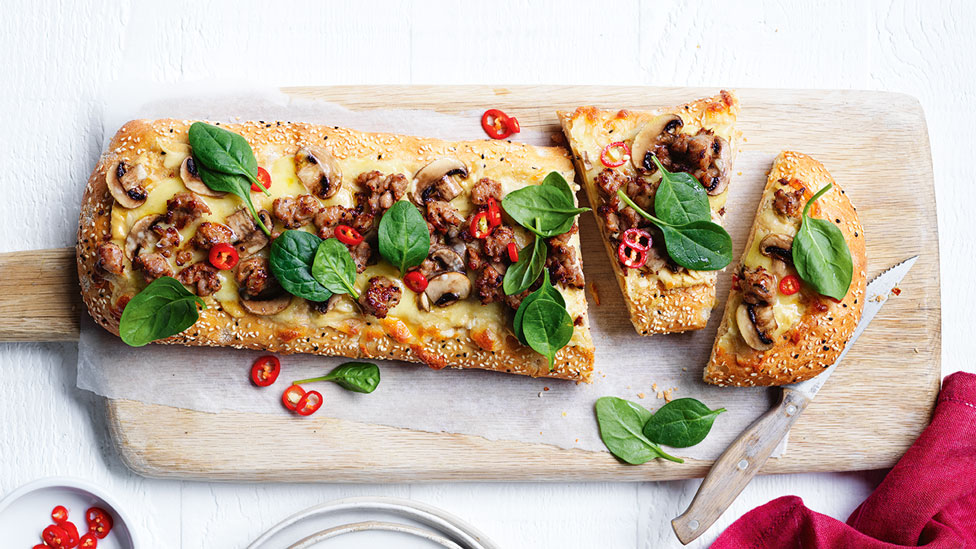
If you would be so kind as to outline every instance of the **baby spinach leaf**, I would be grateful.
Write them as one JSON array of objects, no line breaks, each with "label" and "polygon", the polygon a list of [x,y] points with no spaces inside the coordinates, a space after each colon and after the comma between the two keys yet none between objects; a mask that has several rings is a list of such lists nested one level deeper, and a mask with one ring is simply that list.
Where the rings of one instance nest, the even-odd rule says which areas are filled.
[{"label": "baby spinach leaf", "polygon": [[692,270],[718,270],[728,265],[732,259],[732,245],[731,238],[722,226],[709,221],[697,221],[675,227],[648,213],[634,203],[622,190],[618,190],[618,197],[642,216],[649,220],[661,229],[664,236],[666,249],[670,257],[678,264]]},{"label": "baby spinach leaf", "polygon": [[533,242],[522,249],[519,253],[519,260],[507,269],[503,279],[503,289],[506,295],[514,295],[527,289],[541,276],[546,261],[547,249],[545,242],[539,236],[534,236]]},{"label": "baby spinach leaf", "polygon": [[711,211],[706,191],[699,181],[691,175],[683,172],[671,173],[665,169],[655,155],[651,157],[663,176],[654,196],[654,210],[657,217],[669,225],[684,225],[697,221],[709,221],[711,217]]},{"label": "baby spinach leaf", "polygon": [[246,139],[238,134],[219,127],[201,122],[195,122],[189,127],[188,138],[196,164],[224,174],[244,176],[251,183],[257,184],[266,194],[270,195],[263,185],[257,178],[257,162],[252,149]]},{"label": "baby spinach leaf", "polygon": [[378,227],[378,245],[380,254],[403,274],[408,269],[422,263],[427,256],[430,246],[430,234],[425,219],[416,206],[404,199],[396,203],[383,214]]},{"label": "baby spinach leaf", "polygon": [[519,341],[524,345],[528,345],[522,329],[522,321],[526,309],[535,300],[547,299],[555,302],[565,309],[565,301],[562,295],[549,281],[549,276],[548,271],[543,269],[543,282],[539,289],[531,293],[522,300],[515,314],[513,322],[513,330]]},{"label": "baby spinach leaf", "polygon": [[293,295],[315,302],[325,302],[334,294],[312,277],[311,268],[318,248],[323,240],[317,236],[302,230],[286,230],[276,239],[272,242],[270,250],[270,267],[275,277],[284,289]]},{"label": "baby spinach leaf", "polygon": [[140,347],[154,341],[178,334],[195,324],[199,317],[198,305],[205,309],[206,305],[202,299],[193,294],[173,277],[160,277],[151,283],[128,302],[120,318],[119,333],[123,342],[134,347]]},{"label": "baby spinach leaf", "polygon": [[376,364],[361,362],[347,362],[334,369],[325,376],[296,381],[291,384],[294,385],[322,381],[332,381],[347,390],[366,394],[371,393],[377,388],[380,382],[380,370]]},{"label": "baby spinach leaf", "polygon": [[669,256],[678,264],[692,270],[705,271],[722,269],[732,261],[732,244],[731,237],[721,226],[709,221],[697,221],[686,225],[675,227],[664,225],[660,227],[662,231]]},{"label": "baby spinach leaf", "polygon": [[682,459],[667,454],[656,444],[645,437],[642,431],[644,425],[652,416],[651,412],[638,404],[623,399],[608,396],[599,398],[596,402],[595,407],[601,438],[611,453],[628,464],[641,464],[653,459],[662,458],[679,463],[683,463]]},{"label": "baby spinach leaf", "polygon": [[254,206],[250,196],[250,183],[243,175],[228,174],[221,172],[212,170],[198,163],[196,167],[201,180],[211,189],[216,191],[232,193],[242,199],[251,213],[257,225],[269,236],[272,235],[270,231],[265,225],[258,214]]},{"label": "baby spinach leaf", "polygon": [[573,322],[565,307],[553,300],[545,298],[535,300],[528,305],[522,318],[521,325],[525,340],[532,349],[547,357],[551,371],[553,369],[555,354],[569,342],[574,332]]},{"label": "baby spinach leaf", "polygon": [[711,410],[701,402],[692,398],[682,398],[671,401],[654,413],[644,425],[642,432],[647,439],[653,442],[677,448],[684,448],[696,445],[703,441],[708,434],[716,417],[727,409]]},{"label": "baby spinach leaf", "polygon": [[330,238],[323,241],[318,247],[312,263],[312,274],[315,280],[331,292],[337,294],[348,294],[357,300],[360,296],[354,287],[357,272],[355,263],[347,247],[335,238]]},{"label": "baby spinach leaf", "polygon": [[574,192],[565,177],[558,172],[551,171],[544,179],[541,185],[554,187],[560,191],[563,195],[563,196],[568,198],[571,204],[573,201]]},{"label": "baby spinach leaf", "polygon": [[833,184],[829,184],[816,193],[807,203],[803,211],[801,226],[793,242],[792,251],[793,262],[801,279],[808,283],[821,294],[840,300],[845,296],[851,284],[853,273],[853,264],[849,248],[840,229],[827,220],[817,219],[808,216],[808,211],[813,203],[831,188]]},{"label": "baby spinach leaf", "polygon": [[502,199],[502,205],[506,213],[521,225],[540,236],[547,238],[562,234],[570,230],[578,214],[590,209],[575,207],[573,194],[568,183],[558,172],[551,172],[540,185],[532,185],[509,193]]}]

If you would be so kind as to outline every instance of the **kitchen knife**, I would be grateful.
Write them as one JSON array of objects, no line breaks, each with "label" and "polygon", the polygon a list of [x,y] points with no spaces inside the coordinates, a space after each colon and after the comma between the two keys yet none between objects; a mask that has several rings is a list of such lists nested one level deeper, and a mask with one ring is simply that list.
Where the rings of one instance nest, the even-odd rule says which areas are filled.
[{"label": "kitchen knife", "polygon": [[674,532],[683,544],[688,544],[707,530],[732,503],[768,459],[772,452],[787,435],[793,424],[814,397],[879,311],[893,290],[904,277],[919,257],[914,256],[887,270],[867,285],[862,316],[854,332],[836,361],[822,373],[809,380],[783,386],[780,403],[768,411],[745,430],[715,462],[700,486],[688,509],[672,521]]}]

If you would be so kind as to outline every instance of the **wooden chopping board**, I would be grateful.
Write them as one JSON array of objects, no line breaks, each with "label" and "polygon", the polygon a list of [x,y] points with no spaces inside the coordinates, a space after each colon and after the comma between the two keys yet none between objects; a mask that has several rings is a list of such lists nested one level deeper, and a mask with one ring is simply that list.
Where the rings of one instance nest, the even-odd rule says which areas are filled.
[{"label": "wooden chopping board", "polygon": [[[927,424],[940,383],[940,285],[936,212],[930,150],[924,114],[916,99],[898,94],[856,91],[738,90],[741,102],[742,159],[752,152],[773,156],[783,148],[804,152],[822,161],[858,207],[867,237],[869,280],[886,268],[916,253],[922,256],[901,286],[901,296],[891,299],[793,429],[786,456],[768,461],[762,473],[865,470],[892,466]],[[125,463],[139,474],[155,477],[262,481],[397,482],[502,480],[658,480],[704,476],[711,462],[696,459],[677,464],[660,460],[640,466],[622,465],[608,453],[558,449],[550,445],[488,440],[475,436],[431,433],[324,418],[296,422],[287,417],[235,412],[212,414],[124,400],[107,401],[111,435]],[[518,117],[523,128],[559,132],[555,111],[588,104],[609,108],[652,109],[714,94],[718,89],[572,86],[355,86],[290,88],[283,91],[298,97],[325,99],[354,109],[413,108],[453,113],[496,107]],[[80,309],[73,248],[0,254],[0,341],[77,340]],[[582,218],[583,256],[588,281],[601,280],[604,305],[622,302],[590,215]],[[749,190],[734,176],[732,192],[759,195],[759,177]],[[751,224],[754,206],[732,214]],[[726,296],[722,291],[711,322],[717,323]],[[752,161],[764,163],[749,169],[768,170],[766,157],[755,154]],[[76,183],[80,202],[83,182]]]}]

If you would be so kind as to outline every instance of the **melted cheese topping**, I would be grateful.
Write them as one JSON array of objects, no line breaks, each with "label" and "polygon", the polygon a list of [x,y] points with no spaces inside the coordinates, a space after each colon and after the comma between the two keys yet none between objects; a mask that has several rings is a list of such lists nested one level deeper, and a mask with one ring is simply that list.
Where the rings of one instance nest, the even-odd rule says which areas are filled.
[{"label": "melted cheese topping", "polygon": [[[761,241],[768,235],[779,234],[795,237],[801,223],[801,216],[791,217],[780,215],[774,208],[775,191],[782,189],[791,192],[796,189],[788,185],[784,186],[777,181],[770,181],[764,190],[760,205],[754,225],[754,232],[742,259],[742,264],[748,268],[762,267],[777,276],[772,305],[777,327],[770,336],[775,339],[786,333],[803,317],[807,310],[808,290],[802,285],[799,292],[787,296],[778,291],[778,283],[784,276],[797,274],[793,266],[785,266],[780,262],[762,254],[760,250]],[[726,313],[729,331],[721,339],[719,344],[730,349],[737,341],[741,341],[735,315],[735,311],[741,303],[741,294],[735,293],[727,306]],[[807,187],[806,199],[820,189]]]},{"label": "melted cheese topping", "polygon": [[[481,304],[475,295],[447,307],[434,307],[428,312],[419,308],[417,295],[402,284],[398,271],[380,258],[380,263],[368,266],[357,276],[356,287],[360,294],[372,276],[385,276],[398,282],[403,292],[400,301],[379,324],[389,331],[402,335],[398,321],[405,323],[410,336],[435,335],[452,338],[458,329],[490,329],[498,336],[511,331],[507,306],[503,303]],[[133,224],[145,216],[166,213],[167,201],[176,194],[187,191],[179,174],[180,165],[190,152],[188,144],[176,142],[160,143],[163,153],[161,162],[143,155],[140,160],[150,173],[144,185],[149,193],[146,202],[137,208],[127,210],[114,202],[111,214],[112,239],[124,249],[124,241]],[[268,170],[272,178],[269,196],[259,193],[250,193],[255,209],[271,211],[274,200],[281,197],[295,197],[309,193],[297,176],[294,155],[284,155],[281,149],[269,144],[255,151],[258,165]],[[349,295],[343,295],[330,312],[319,313],[311,309],[303,299],[294,299],[284,311],[264,318],[289,326],[337,327],[348,321],[363,322],[364,317]],[[358,174],[379,169],[383,174],[402,173],[410,177],[416,170],[392,158],[345,158],[340,161],[343,176],[341,188],[334,196],[320,201],[323,206],[339,205],[347,207],[355,206],[355,193],[360,190],[353,182]],[[455,179],[465,190],[450,203],[466,218],[474,207],[469,198],[470,189],[483,177],[490,177],[501,184],[503,195],[531,184],[540,184],[549,171],[539,169],[528,180],[489,174],[486,165],[469,166],[469,178]],[[242,200],[230,193],[222,197],[197,196],[207,204],[211,211],[192,222],[180,232],[183,238],[180,250],[193,251],[193,260],[185,265],[204,260],[206,255],[186,244],[202,222],[225,223],[226,218],[245,206]],[[221,289],[203,299],[217,301],[228,314],[238,318],[248,314],[241,306],[237,284],[232,271],[221,271],[218,275],[221,281]],[[572,318],[586,317],[586,303],[581,290],[556,287],[566,297],[567,309]],[[511,223],[520,249],[531,241],[531,233]],[[569,345],[588,343],[589,335],[585,329],[576,329]],[[141,274],[128,267],[126,271],[129,281],[138,287],[145,285]],[[176,253],[168,261],[175,274],[183,268],[175,263]],[[578,234],[571,237],[570,241],[579,255],[580,244]],[[405,199],[413,193],[417,182],[410,180]],[[266,258],[270,250],[267,246],[256,254]],[[561,173],[572,183],[574,174],[570,171]],[[473,289],[475,294],[473,273],[468,273]],[[307,225],[302,229],[314,232],[314,226]]]},{"label": "melted cheese topping", "polygon": [[[580,157],[578,163],[587,182],[587,192],[590,204],[603,204],[603,199],[595,184],[596,177],[606,168],[599,159],[603,149],[610,142],[623,141],[631,148],[636,135],[657,115],[649,113],[630,113],[627,117],[601,115],[599,123],[593,124],[582,120],[572,124],[569,130],[569,138],[575,153]],[[691,271],[685,270],[675,273],[663,267],[659,272],[651,273],[637,269],[622,269],[627,287],[636,293],[656,288],[670,289],[693,286],[705,283],[714,275],[714,271]],[[718,123],[708,126],[715,134],[725,139],[731,146],[735,147],[733,121],[729,119],[728,123]],[[725,206],[728,195],[728,187],[723,193],[708,197],[714,223],[720,223],[721,217],[718,212]],[[628,156],[627,161],[615,169],[630,177],[644,177],[653,183],[661,178],[656,172],[648,176],[639,175]],[[700,123],[685,116],[681,118],[684,123],[680,133],[694,135],[702,128]],[[603,222],[601,218],[598,223],[603,227]]]}]

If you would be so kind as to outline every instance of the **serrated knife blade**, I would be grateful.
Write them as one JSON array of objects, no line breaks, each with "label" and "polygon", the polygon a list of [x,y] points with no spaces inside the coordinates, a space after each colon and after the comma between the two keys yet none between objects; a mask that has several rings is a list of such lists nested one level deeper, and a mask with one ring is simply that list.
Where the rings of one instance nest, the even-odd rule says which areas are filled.
[{"label": "serrated knife blade", "polygon": [[888,299],[892,291],[902,280],[919,257],[914,256],[892,267],[871,281],[866,288],[861,319],[837,360],[820,374],[810,380],[782,386],[782,400],[752,424],[731,444],[715,462],[700,486],[693,500],[686,511],[671,522],[677,538],[684,544],[688,544],[707,530],[731,504],[756,474],[782,440],[788,435],[790,428],[836,368]]},{"label": "serrated knife blade", "polygon": [[873,279],[866,287],[862,316],[856,328],[841,353],[832,365],[820,374],[808,380],[783,386],[800,392],[812,399],[823,386],[827,380],[844,358],[854,343],[865,330],[886,302],[892,291],[902,280],[920,256],[916,255],[888,269]]}]

